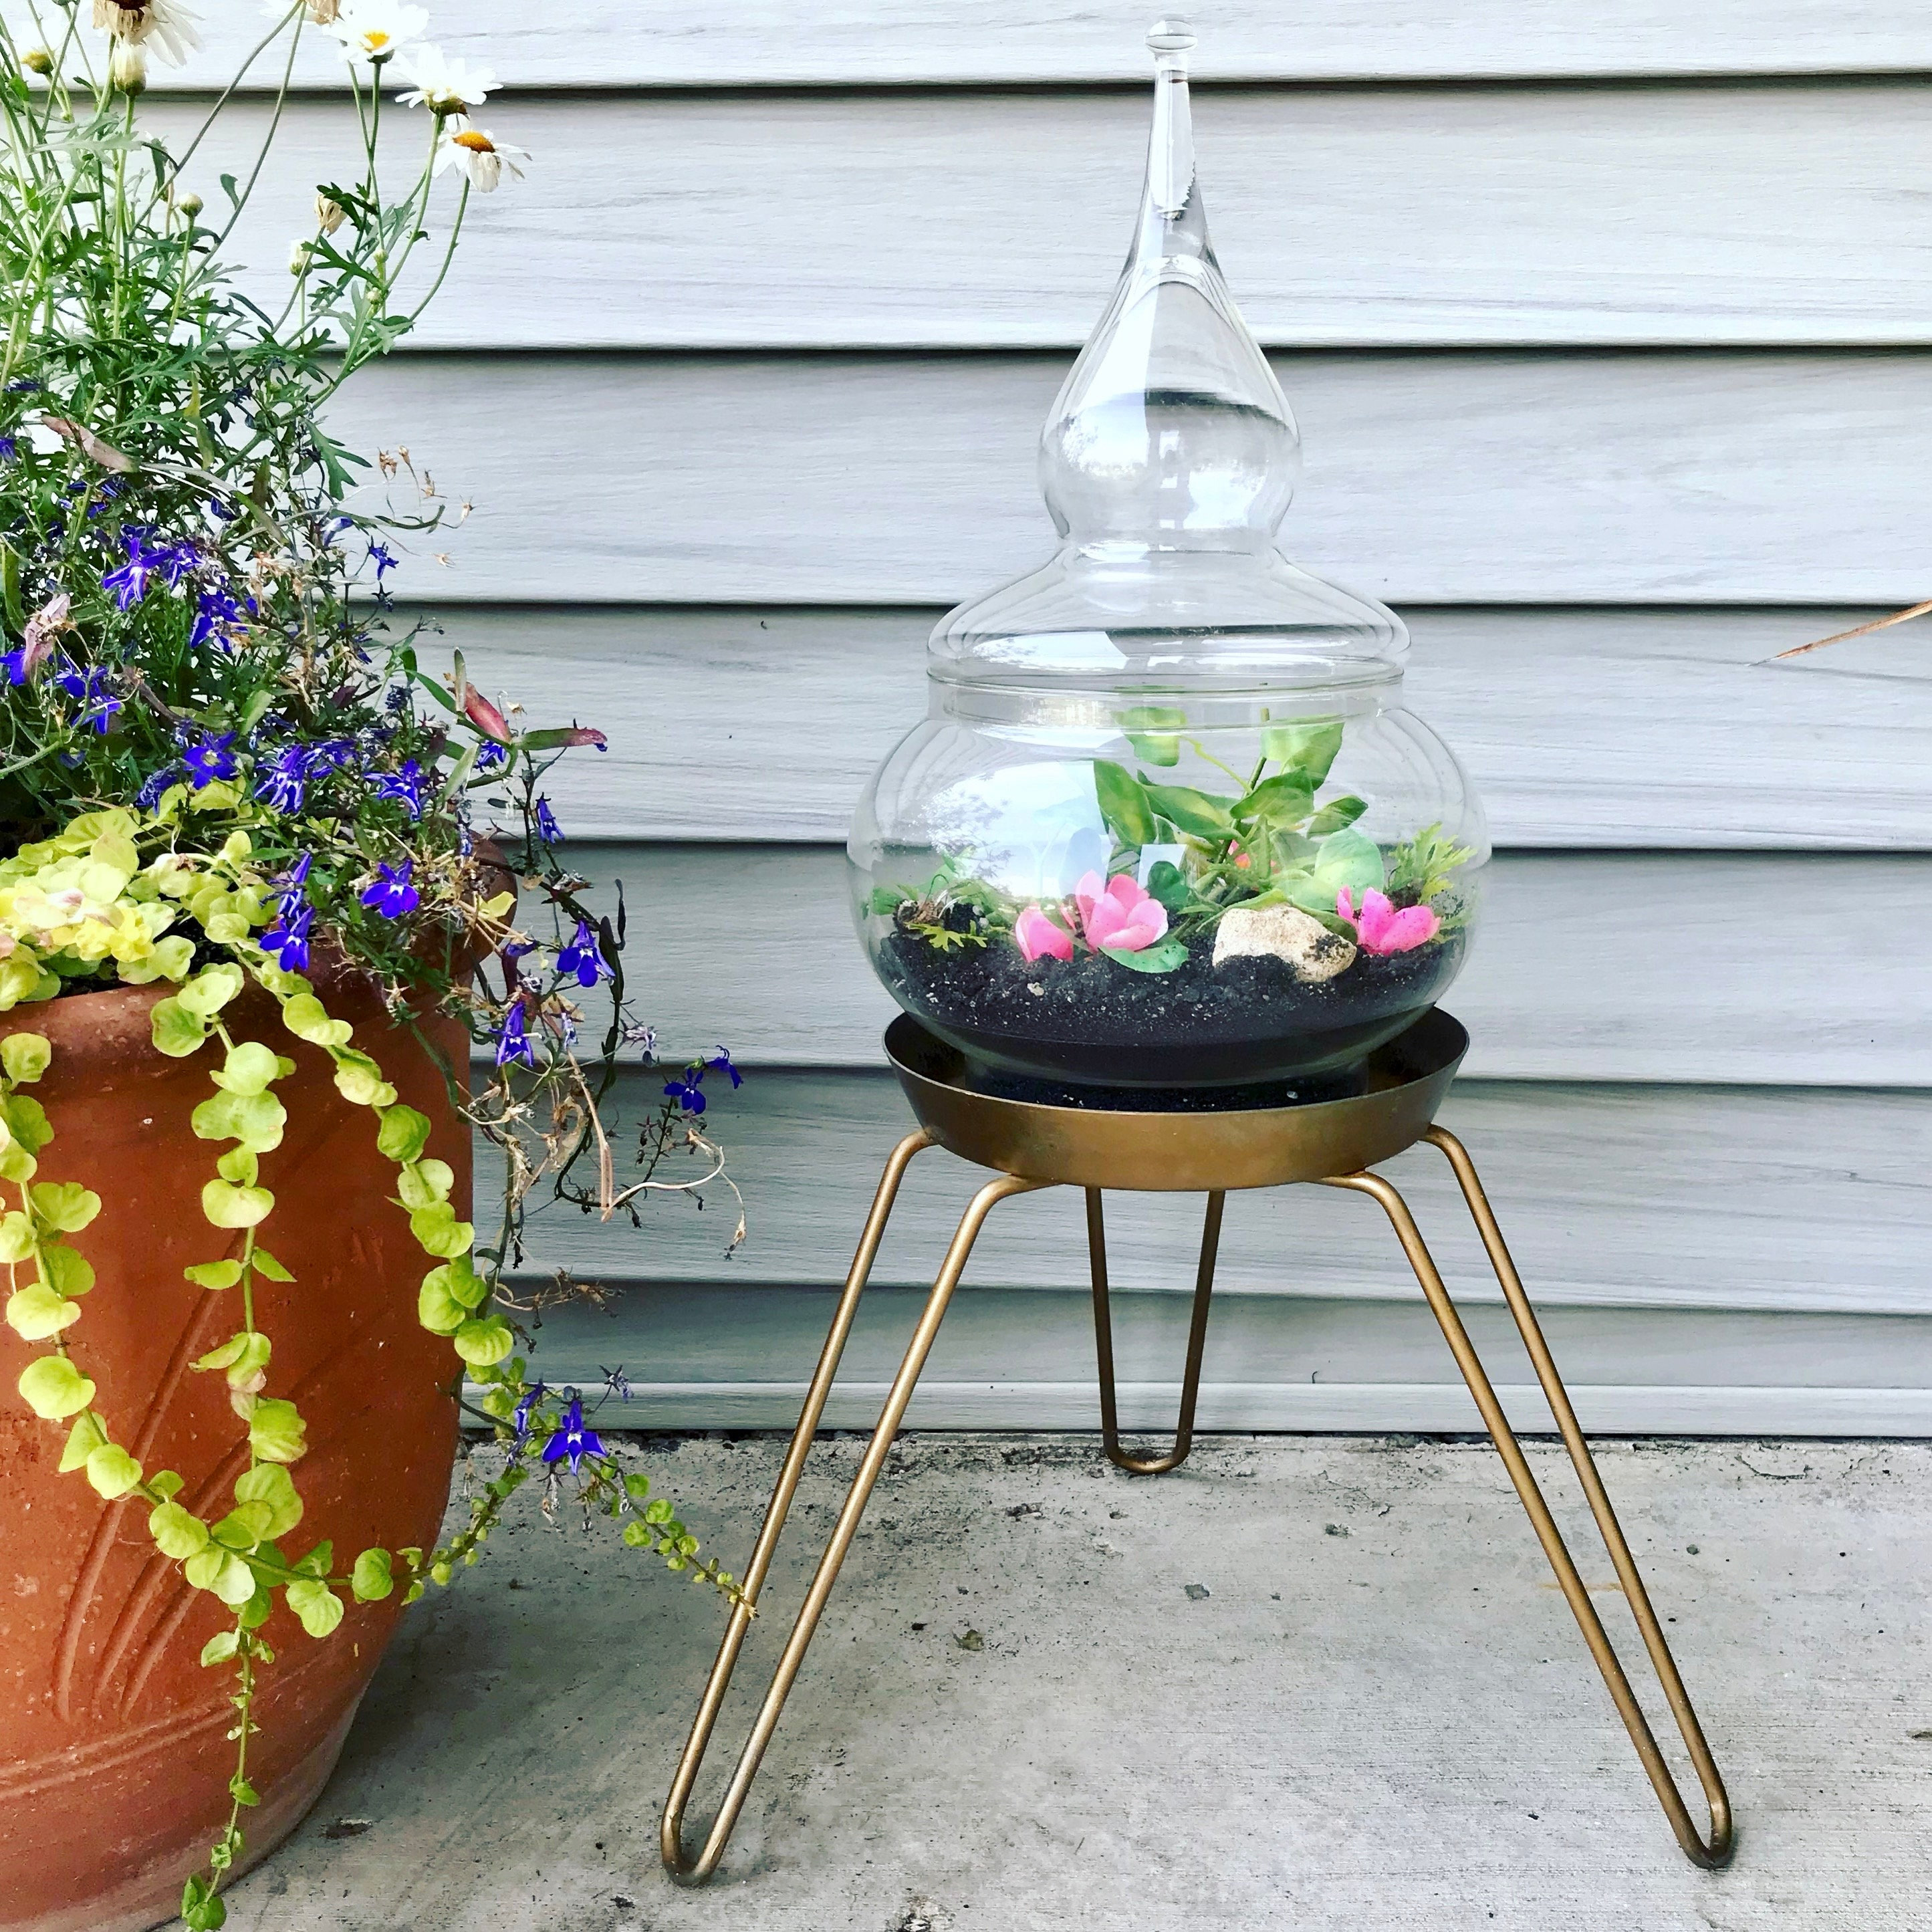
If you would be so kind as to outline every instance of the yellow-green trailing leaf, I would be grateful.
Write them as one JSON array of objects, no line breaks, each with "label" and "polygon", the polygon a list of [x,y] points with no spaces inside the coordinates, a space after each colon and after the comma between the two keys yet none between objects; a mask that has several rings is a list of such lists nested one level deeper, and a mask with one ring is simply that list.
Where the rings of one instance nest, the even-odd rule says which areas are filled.
[{"label": "yellow-green trailing leaf", "polygon": [[184,935],[175,935],[159,940],[146,959],[121,962],[118,976],[126,984],[145,985],[164,978],[178,983],[184,979],[193,963],[194,942]]},{"label": "yellow-green trailing leaf", "polygon": [[38,1101],[28,1095],[15,1093],[0,1102],[0,1118],[3,1118],[10,1136],[32,1153],[38,1153],[53,1137],[52,1130],[44,1109]]},{"label": "yellow-green trailing leaf", "polygon": [[647,1526],[634,1520],[626,1523],[622,1533],[622,1540],[626,1545],[632,1548],[647,1548],[654,1540],[653,1531]]},{"label": "yellow-green trailing leaf", "polygon": [[122,1447],[109,1442],[92,1451],[86,1462],[86,1474],[90,1484],[105,1499],[115,1500],[137,1486],[142,1480],[142,1467],[139,1462]]},{"label": "yellow-green trailing leaf", "polygon": [[21,1374],[17,1382],[20,1392],[35,1413],[44,1419],[60,1420],[91,1406],[96,1392],[94,1382],[80,1372],[70,1361],[62,1355],[48,1354],[35,1360]]},{"label": "yellow-green trailing leaf", "polygon": [[398,1104],[386,1108],[381,1114],[378,1134],[378,1149],[387,1158],[400,1164],[418,1161],[428,1142],[432,1124],[428,1117],[407,1106]]},{"label": "yellow-green trailing leaf", "polygon": [[250,1096],[261,1094],[278,1075],[278,1056],[268,1047],[259,1042],[243,1041],[230,1048],[221,1070],[210,1076],[215,1084],[234,1095]]},{"label": "yellow-green trailing leaf", "polygon": [[74,1182],[35,1183],[28,1192],[34,1213],[43,1226],[64,1234],[83,1231],[99,1214],[102,1204],[99,1195]]},{"label": "yellow-green trailing leaf", "polygon": [[230,1660],[238,1654],[240,1642],[239,1634],[232,1629],[220,1632],[209,1639],[200,1653],[200,1662],[204,1667],[210,1667]]},{"label": "yellow-green trailing leaf", "polygon": [[40,1078],[52,1061],[51,1043],[44,1036],[32,1033],[17,1033],[0,1040],[0,1064],[9,1080],[16,1084],[33,1084]]},{"label": "yellow-green trailing leaf", "polygon": [[425,1252],[447,1258],[469,1252],[474,1242],[473,1225],[458,1220],[452,1208],[446,1202],[440,1202],[410,1214],[411,1233]]},{"label": "yellow-green trailing leaf", "polygon": [[256,1587],[249,1600],[238,1609],[237,1621],[244,1628],[251,1631],[259,1628],[274,1612],[273,1591],[266,1582],[258,1580]]},{"label": "yellow-green trailing leaf", "polygon": [[489,1283],[476,1272],[470,1256],[466,1252],[446,1263],[440,1271],[446,1276],[448,1292],[464,1307],[473,1310],[485,1300],[489,1292]]},{"label": "yellow-green trailing leaf", "polygon": [[255,1579],[251,1568],[241,1556],[221,1545],[212,1544],[187,1559],[183,1573],[193,1587],[209,1590],[232,1609],[248,1601],[255,1592]]},{"label": "yellow-green trailing leaf", "polygon": [[285,1594],[290,1609],[298,1616],[308,1634],[318,1640],[326,1636],[340,1624],[345,1612],[342,1602],[326,1584],[310,1579],[287,1585]]},{"label": "yellow-green trailing leaf", "polygon": [[302,1502],[286,1469],[276,1463],[260,1465],[238,1477],[233,1490],[238,1502],[264,1504],[272,1512],[268,1536],[278,1539],[298,1525],[304,1512]]},{"label": "yellow-green trailing leaf", "polygon": [[33,1228],[26,1215],[17,1209],[0,1216],[0,1263],[16,1263],[26,1258],[33,1250]]},{"label": "yellow-green trailing leaf", "polygon": [[49,1241],[42,1246],[40,1260],[49,1285],[58,1292],[73,1298],[86,1294],[95,1285],[96,1274],[92,1265],[79,1251],[63,1244]]},{"label": "yellow-green trailing leaf", "polygon": [[292,1402],[280,1399],[257,1396],[250,1402],[248,1418],[250,1445],[256,1456],[262,1460],[284,1464],[296,1462],[306,1453],[305,1424]]},{"label": "yellow-green trailing leaf", "polygon": [[301,993],[286,1000],[282,1009],[283,1023],[298,1038],[326,1048],[344,1046],[353,1034],[350,1023],[332,1018],[312,992]]},{"label": "yellow-green trailing leaf", "polygon": [[216,862],[231,868],[238,866],[250,856],[252,851],[252,842],[247,833],[238,829],[232,832],[225,840],[217,856]]},{"label": "yellow-green trailing leaf", "polygon": [[515,905],[515,894],[507,891],[499,894],[482,903],[477,910],[484,918],[493,920],[505,917]]},{"label": "yellow-green trailing leaf", "polygon": [[255,1186],[259,1178],[259,1162],[254,1150],[247,1147],[229,1148],[217,1160],[217,1171],[221,1178],[238,1186],[245,1188]]},{"label": "yellow-green trailing leaf", "polygon": [[154,1543],[163,1555],[173,1560],[184,1561],[206,1548],[210,1539],[207,1526],[187,1509],[171,1500],[159,1504],[149,1513],[148,1527]]},{"label": "yellow-green trailing leaf", "polygon": [[33,1154],[0,1125],[0,1178],[18,1184],[29,1180],[38,1169],[38,1163]]},{"label": "yellow-green trailing leaf", "polygon": [[242,1388],[253,1380],[259,1388],[259,1378],[271,1359],[272,1340],[265,1332],[243,1330],[235,1335],[229,1342],[196,1360],[192,1366],[199,1371],[225,1370],[230,1387]]},{"label": "yellow-green trailing leaf", "polygon": [[173,1000],[189,1013],[206,1019],[233,1000],[242,989],[243,975],[241,968],[228,962],[208,966],[184,985]]},{"label": "yellow-green trailing leaf", "polygon": [[58,1473],[65,1474],[84,1467],[89,1455],[107,1441],[106,1432],[98,1418],[85,1411],[76,1417],[72,1426],[58,1468]]},{"label": "yellow-green trailing leaf", "polygon": [[233,1184],[225,1180],[213,1179],[205,1184],[201,1196],[205,1217],[215,1227],[242,1229],[259,1225],[272,1210],[275,1202],[272,1192],[258,1186]]},{"label": "yellow-green trailing leaf", "polygon": [[413,1213],[432,1208],[438,1203],[446,1201],[454,1184],[454,1172],[447,1163],[434,1159],[405,1164],[399,1172],[398,1196],[404,1207]]},{"label": "yellow-green trailing leaf", "polygon": [[343,1096],[353,1104],[380,1108],[392,1106],[397,1100],[396,1090],[382,1078],[379,1065],[368,1056],[351,1049],[338,1054],[334,1071],[334,1084]]},{"label": "yellow-green trailing leaf", "polygon": [[196,1136],[206,1140],[236,1140],[256,1153],[271,1151],[281,1144],[286,1119],[286,1108],[278,1098],[264,1091],[246,1094],[230,1090],[217,1094],[197,1105],[190,1119]]},{"label": "yellow-green trailing leaf", "polygon": [[152,1041],[158,1052],[171,1058],[184,1058],[199,1050],[209,1035],[206,1020],[183,1006],[178,995],[160,1000],[151,1010]]},{"label": "yellow-green trailing leaf", "polygon": [[454,1335],[467,1318],[469,1310],[452,1294],[446,1268],[432,1269],[424,1278],[418,1294],[418,1319],[420,1325],[432,1334],[446,1336]]},{"label": "yellow-green trailing leaf", "polygon": [[257,1502],[240,1502],[212,1527],[214,1540],[227,1548],[241,1552],[251,1550],[268,1538],[274,1513],[268,1504]]},{"label": "yellow-green trailing leaf", "polygon": [[279,1282],[292,1282],[296,1278],[272,1253],[259,1246],[254,1250],[253,1264],[256,1272],[265,1278]]},{"label": "yellow-green trailing leaf", "polygon": [[5,1321],[24,1340],[35,1341],[49,1339],[80,1318],[82,1311],[78,1304],[38,1282],[16,1289],[9,1298],[5,1309]]},{"label": "yellow-green trailing leaf", "polygon": [[239,1260],[226,1259],[211,1262],[188,1265],[183,1270],[184,1277],[191,1282],[207,1289],[218,1290],[234,1287],[241,1278],[242,1269]]},{"label": "yellow-green trailing leaf", "polygon": [[164,1469],[151,1474],[146,1486],[150,1490],[160,1495],[165,1500],[174,1498],[184,1486],[184,1479],[176,1471]]},{"label": "yellow-green trailing leaf", "polygon": [[452,1337],[454,1350],[464,1361],[478,1366],[488,1366],[504,1360],[514,1348],[514,1334],[504,1317],[495,1314],[466,1320]]},{"label": "yellow-green trailing leaf", "polygon": [[361,1601],[382,1600],[391,1594],[394,1587],[389,1552],[379,1546],[364,1550],[356,1560],[352,1574],[352,1588],[356,1598]]}]

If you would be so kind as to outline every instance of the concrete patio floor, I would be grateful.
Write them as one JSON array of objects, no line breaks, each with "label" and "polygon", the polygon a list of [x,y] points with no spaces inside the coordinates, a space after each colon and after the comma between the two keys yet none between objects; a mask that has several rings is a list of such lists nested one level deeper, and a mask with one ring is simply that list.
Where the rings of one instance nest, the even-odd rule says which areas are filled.
[{"label": "concrete patio floor", "polygon": [[[544,1525],[530,1493],[480,1568],[405,1624],[323,1799],[290,1845],[230,1894],[237,1932],[524,1932],[752,1928],[766,1932],[1031,1932],[1031,1928],[1306,1928],[1307,1932],[1917,1932],[1932,1924],[1932,1672],[1924,1639],[1932,1521],[1932,1445],[1886,1442],[1605,1443],[1600,1461],[1727,1780],[1741,1824],[1736,1864],[1708,1875],[1681,1857],[1493,1451],[1474,1442],[1210,1438],[1175,1475],[1137,1480],[1106,1467],[1093,1438],[903,1438],[851,1556],[718,1880],[694,1894],[671,1887],[657,1862],[657,1817],[722,1622],[718,1603],[597,1533]],[[727,1564],[742,1568],[783,1445],[762,1438],[650,1442],[630,1449]],[[848,1438],[819,1445],[699,1798],[715,1794],[859,1450]],[[1636,1637],[1557,1446],[1530,1453],[1634,1677]]]}]

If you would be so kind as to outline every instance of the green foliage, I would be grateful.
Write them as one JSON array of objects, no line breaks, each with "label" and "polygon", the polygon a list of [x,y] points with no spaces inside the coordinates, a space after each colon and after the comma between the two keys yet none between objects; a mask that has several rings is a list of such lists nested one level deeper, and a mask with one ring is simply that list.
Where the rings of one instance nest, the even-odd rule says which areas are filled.
[{"label": "green foliage", "polygon": [[1444,838],[1439,823],[1426,828],[1413,838],[1393,848],[1389,854],[1388,890],[1396,903],[1428,903],[1450,887],[1454,874],[1474,856],[1472,849]]}]

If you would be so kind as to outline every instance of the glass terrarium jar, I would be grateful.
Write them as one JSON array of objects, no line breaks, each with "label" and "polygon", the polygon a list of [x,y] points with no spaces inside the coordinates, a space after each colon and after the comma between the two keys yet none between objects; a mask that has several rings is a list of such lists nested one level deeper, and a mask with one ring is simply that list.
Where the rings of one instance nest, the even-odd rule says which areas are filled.
[{"label": "glass terrarium jar", "polygon": [[1137,233],[1114,298],[1058,396],[1040,443],[1040,483],[1063,543],[1044,566],[950,613],[930,640],[930,714],[887,758],[860,804],[848,847],[859,926],[876,971],[900,1006],[989,1074],[1105,1087],[1225,1087],[1343,1070],[1433,1004],[1465,958],[1490,847],[1481,811],[1451,752],[1402,702],[1406,631],[1392,611],[1298,568],[1275,546],[1297,476],[1299,438],[1281,389],[1233,304],[1210,244],[1192,160],[1184,23],[1163,21],[1149,37],[1157,67],[1148,170]]}]

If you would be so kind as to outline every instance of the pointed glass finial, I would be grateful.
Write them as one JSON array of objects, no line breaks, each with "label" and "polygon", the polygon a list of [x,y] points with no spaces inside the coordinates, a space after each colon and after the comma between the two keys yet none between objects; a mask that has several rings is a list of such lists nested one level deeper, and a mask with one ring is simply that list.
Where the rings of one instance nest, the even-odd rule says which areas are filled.
[{"label": "pointed glass finial", "polygon": [[1196,164],[1187,70],[1196,37],[1184,19],[1165,18],[1147,36],[1156,68],[1147,170],[1132,244],[1111,302],[1060,390],[1042,434],[1039,456],[1041,490],[1064,544],[1048,566],[953,613],[933,634],[935,675],[979,680],[1022,665],[1040,676],[1068,677],[1106,668],[1194,686],[1240,676],[1299,685],[1332,674],[1338,665],[1398,670],[1406,634],[1391,612],[1298,570],[1274,546],[1299,475],[1300,442],[1292,415],[1267,359],[1243,321],[1213,250]]}]

